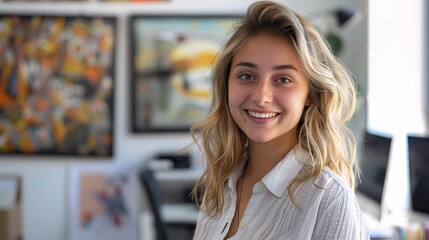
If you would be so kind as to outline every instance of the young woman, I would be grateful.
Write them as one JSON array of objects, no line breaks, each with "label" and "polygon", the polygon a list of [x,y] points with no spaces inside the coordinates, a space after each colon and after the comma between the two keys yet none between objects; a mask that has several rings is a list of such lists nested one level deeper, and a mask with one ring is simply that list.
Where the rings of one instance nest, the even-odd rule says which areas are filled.
[{"label": "young woman", "polygon": [[[192,128],[192,134],[205,153],[206,161],[205,171],[194,190],[194,197],[202,202],[194,239],[355,239],[369,239],[368,230],[354,194],[354,166],[356,150],[354,136],[346,126],[353,113],[355,104],[355,91],[353,81],[345,69],[335,58],[324,40],[308,21],[288,8],[277,3],[265,1],[258,1],[250,6],[244,18],[219,54],[214,67],[212,87],[213,99],[210,115]],[[196,191],[202,187],[203,191]]]}]

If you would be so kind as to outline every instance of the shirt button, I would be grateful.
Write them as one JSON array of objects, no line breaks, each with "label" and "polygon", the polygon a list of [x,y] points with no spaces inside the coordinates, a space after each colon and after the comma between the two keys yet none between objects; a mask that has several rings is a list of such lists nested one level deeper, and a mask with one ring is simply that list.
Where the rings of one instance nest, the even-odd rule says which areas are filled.
[{"label": "shirt button", "polygon": [[260,183],[259,185],[259,189],[261,189],[261,190],[265,189],[265,187],[263,183]]},{"label": "shirt button", "polygon": [[243,222],[239,224],[241,225],[240,226],[239,225],[240,229],[242,229],[247,225]]}]

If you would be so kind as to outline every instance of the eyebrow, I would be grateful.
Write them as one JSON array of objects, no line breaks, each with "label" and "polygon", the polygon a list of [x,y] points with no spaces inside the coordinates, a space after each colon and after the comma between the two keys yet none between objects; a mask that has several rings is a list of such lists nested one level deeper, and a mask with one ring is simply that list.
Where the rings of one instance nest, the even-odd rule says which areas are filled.
[{"label": "eyebrow", "polygon": [[[289,70],[287,69],[296,70],[294,71],[299,72],[297,68],[294,66],[290,64],[283,64],[285,65],[281,65],[273,66],[272,69],[275,70]],[[246,67],[257,69],[258,67],[257,65],[249,62],[240,62],[236,64],[235,67],[241,66]]]}]

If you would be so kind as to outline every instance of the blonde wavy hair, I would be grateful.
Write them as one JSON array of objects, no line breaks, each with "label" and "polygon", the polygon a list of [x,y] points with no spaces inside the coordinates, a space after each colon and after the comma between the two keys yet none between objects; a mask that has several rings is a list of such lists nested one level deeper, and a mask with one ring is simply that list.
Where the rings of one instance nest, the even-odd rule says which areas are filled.
[{"label": "blonde wavy hair", "polygon": [[191,128],[191,133],[193,138],[205,155],[206,161],[204,174],[197,182],[192,193],[197,203],[201,202],[204,210],[211,215],[221,213],[224,203],[224,185],[227,178],[243,159],[247,151],[247,138],[234,121],[230,113],[228,102],[228,78],[233,57],[247,41],[259,33],[265,32],[292,42],[298,54],[304,70],[309,80],[310,89],[309,94],[311,104],[304,112],[298,125],[297,138],[298,144],[309,152],[312,162],[297,176],[291,182],[288,189],[288,195],[294,200],[293,193],[302,182],[317,177],[322,171],[325,166],[329,168],[347,181],[354,189],[356,153],[356,143],[353,133],[348,129],[347,124],[354,112],[356,96],[354,81],[349,73],[333,54],[325,40],[309,22],[291,9],[277,3],[268,1],[258,1],[249,6],[246,14],[235,27],[232,35],[216,58],[212,75],[212,102],[208,117]]}]

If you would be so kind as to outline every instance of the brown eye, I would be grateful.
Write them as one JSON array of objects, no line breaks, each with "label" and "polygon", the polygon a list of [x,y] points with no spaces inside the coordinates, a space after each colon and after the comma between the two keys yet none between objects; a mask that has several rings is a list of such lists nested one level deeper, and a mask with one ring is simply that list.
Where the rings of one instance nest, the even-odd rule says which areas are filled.
[{"label": "brown eye", "polygon": [[276,81],[276,82],[283,83],[288,83],[292,82],[292,79],[291,79],[287,77],[280,77],[282,78],[278,78]]},{"label": "brown eye", "polygon": [[240,79],[245,80],[253,80],[254,79],[253,76],[252,76],[248,74],[240,74],[239,77]]}]

